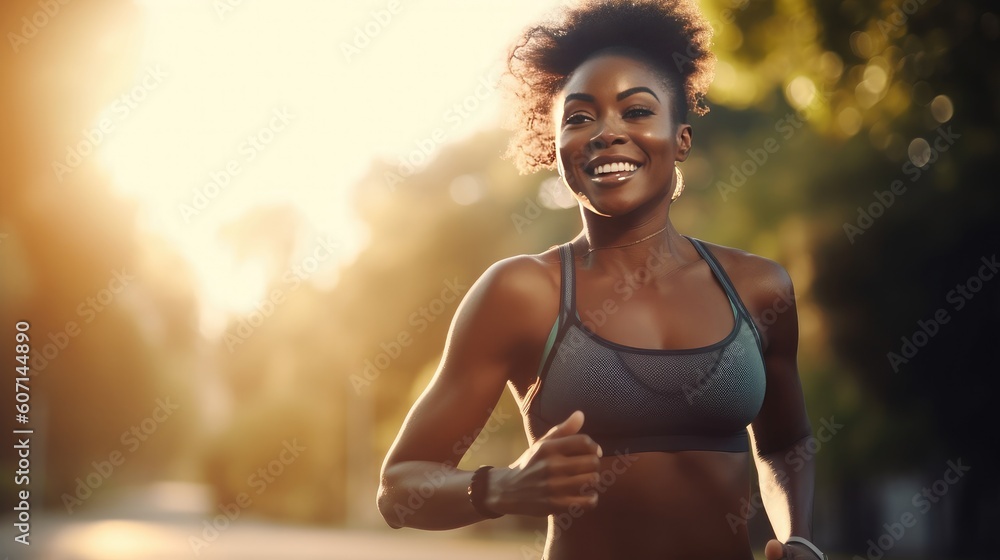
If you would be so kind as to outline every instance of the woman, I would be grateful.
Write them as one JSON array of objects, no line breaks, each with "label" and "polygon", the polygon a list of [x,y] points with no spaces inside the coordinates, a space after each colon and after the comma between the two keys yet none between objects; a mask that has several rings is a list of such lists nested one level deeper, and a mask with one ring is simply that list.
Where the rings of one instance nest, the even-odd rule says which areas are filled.
[{"label": "woman", "polygon": [[[510,150],[524,171],[555,167],[579,201],[584,228],[571,242],[540,254],[508,258],[487,269],[457,310],[439,370],[410,412],[383,465],[378,509],[391,526],[446,530],[506,514],[548,516],[549,529],[543,555],[546,559],[753,559],[746,530],[751,456],[760,476],[763,501],[777,538],[766,545],[766,558],[813,559],[822,555],[810,541],[814,465],[797,453],[811,434],[796,366],[797,321],[789,276],[779,264],[739,250],[700,242],[677,233],[668,216],[671,203],[682,191],[682,179],[674,164],[685,161],[693,145],[687,112],[705,113],[701,99],[714,71],[709,27],[692,2],[631,1],[627,3],[591,2],[567,11],[559,21],[530,28],[510,54],[509,65],[521,126]],[[520,404],[530,446],[513,465],[465,471],[456,469],[469,439],[482,429],[507,384]],[[419,491],[419,504],[406,501]]]}]

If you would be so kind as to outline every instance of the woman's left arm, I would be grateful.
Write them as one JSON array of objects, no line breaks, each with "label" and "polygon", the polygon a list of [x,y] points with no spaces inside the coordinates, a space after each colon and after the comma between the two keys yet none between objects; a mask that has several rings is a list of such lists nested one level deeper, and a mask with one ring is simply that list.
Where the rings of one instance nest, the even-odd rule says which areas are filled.
[{"label": "woman's left arm", "polygon": [[764,360],[766,368],[766,390],[762,407],[749,429],[763,503],[778,541],[769,542],[766,551],[768,560],[780,558],[814,560],[817,556],[808,546],[798,543],[785,543],[792,536],[812,540],[812,519],[815,466],[806,444],[812,433],[806,410],[797,367],[798,324],[792,281],[784,269],[774,262],[766,261],[762,275],[757,276],[751,310],[756,315],[764,346]]}]

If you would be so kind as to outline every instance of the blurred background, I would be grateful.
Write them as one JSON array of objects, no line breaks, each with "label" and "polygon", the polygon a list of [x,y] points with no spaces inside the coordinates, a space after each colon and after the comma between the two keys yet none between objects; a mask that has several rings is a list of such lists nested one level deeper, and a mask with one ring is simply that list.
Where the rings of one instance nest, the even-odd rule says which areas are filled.
[{"label": "blurred background", "polygon": [[[458,297],[492,262],[509,255],[538,252],[569,239],[580,227],[579,213],[551,172],[522,177],[501,155],[506,143],[503,96],[495,86],[509,41],[558,2],[362,1],[8,0],[0,8],[3,133],[0,137],[0,316],[3,362],[15,381],[0,396],[10,429],[32,430],[28,452],[16,433],[5,437],[2,456],[3,554],[12,558],[88,559],[215,558],[535,558],[540,520],[508,518],[446,533],[388,530],[373,505],[379,465],[407,410],[434,372]],[[836,558],[991,558],[1000,484],[992,466],[991,393],[1000,306],[996,171],[1000,122],[1000,11],[993,2],[922,0],[703,0],[719,59],[707,116],[694,119],[696,149],[682,168],[688,188],[671,215],[680,232],[770,257],[785,265],[795,282],[801,323],[800,370],[816,438],[807,452],[818,468],[814,539]],[[508,394],[462,466],[512,461],[527,445],[515,403]],[[767,515],[751,502],[746,512],[758,552],[768,537]],[[17,332],[30,338],[30,380],[17,383]],[[30,491],[30,547],[17,543],[20,495]],[[15,416],[29,386],[27,423]]]}]

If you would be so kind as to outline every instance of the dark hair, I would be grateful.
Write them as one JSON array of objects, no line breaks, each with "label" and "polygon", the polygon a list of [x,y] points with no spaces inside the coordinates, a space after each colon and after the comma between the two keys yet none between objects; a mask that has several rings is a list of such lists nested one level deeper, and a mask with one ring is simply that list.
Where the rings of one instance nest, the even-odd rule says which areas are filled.
[{"label": "dark hair", "polygon": [[617,52],[631,56],[649,65],[660,73],[674,99],[672,114],[676,123],[686,122],[688,110],[700,116],[709,110],[703,98],[714,75],[715,56],[709,49],[713,32],[694,0],[583,0],[576,6],[565,10],[553,19],[528,28],[509,52],[507,72],[504,77],[506,88],[513,98],[514,114],[510,126],[515,130],[506,155],[512,159],[523,174],[555,166],[554,126],[551,117],[552,101],[572,73],[583,62],[600,51]]}]

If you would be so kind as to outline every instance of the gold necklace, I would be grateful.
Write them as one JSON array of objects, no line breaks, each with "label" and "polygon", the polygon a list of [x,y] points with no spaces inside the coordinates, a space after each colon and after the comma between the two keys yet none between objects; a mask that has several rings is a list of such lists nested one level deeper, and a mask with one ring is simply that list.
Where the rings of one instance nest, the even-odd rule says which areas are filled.
[{"label": "gold necklace", "polygon": [[[581,256],[585,257],[595,251],[600,250],[618,248],[622,248],[638,244],[651,238],[665,231],[668,226],[664,226],[663,228],[644,237],[635,241],[623,244],[604,247],[591,247]],[[590,239],[587,235],[588,245],[590,245]]]}]

